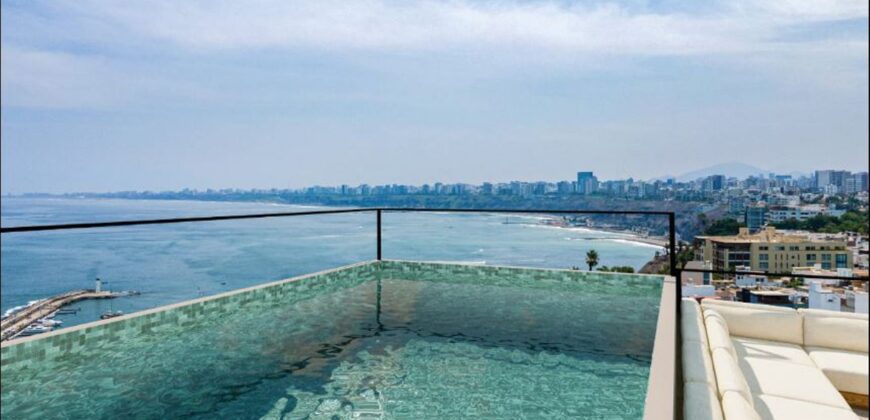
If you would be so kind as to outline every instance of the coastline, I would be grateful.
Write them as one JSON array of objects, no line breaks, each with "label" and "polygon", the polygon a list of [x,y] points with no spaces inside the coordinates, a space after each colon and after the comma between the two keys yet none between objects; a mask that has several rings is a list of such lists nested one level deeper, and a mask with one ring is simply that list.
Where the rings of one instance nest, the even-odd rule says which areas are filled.
[{"label": "coastline", "polygon": [[664,238],[641,236],[636,233],[629,230],[623,230],[612,228],[595,227],[597,228],[590,228],[590,230],[625,235],[631,238],[625,240],[627,241],[642,243],[647,245],[651,245],[664,248],[668,247],[669,241]]},{"label": "coastline", "polygon": [[[620,235],[624,238],[606,238],[613,240],[664,248],[668,247],[668,242],[666,238],[642,236],[634,231],[609,227],[596,227],[578,226],[559,223],[542,223],[542,221],[562,222],[561,218],[543,212],[539,215],[516,215],[522,218],[536,219],[539,223],[519,223],[528,225],[583,230],[589,232],[599,232]],[[26,199],[33,198],[45,199],[90,200],[108,201],[115,200],[144,201],[165,201],[170,202],[185,201],[219,203],[260,204],[272,205],[279,207],[290,207],[304,209],[341,209],[353,207],[316,204],[306,204],[284,203],[278,201],[262,200],[225,200],[158,198],[87,197],[83,196],[55,197],[39,197],[9,196],[6,198],[22,198]],[[439,213],[438,209],[433,209],[432,213]],[[486,213],[485,209],[480,213]],[[441,214],[450,214],[445,212]]]},{"label": "coastline", "polygon": [[[662,248],[667,248],[669,244],[668,240],[664,237],[642,236],[635,232],[630,230],[607,227],[596,227],[578,226],[562,223],[537,223],[539,225],[556,228],[581,230],[589,232],[598,232],[614,234],[623,236],[623,238],[612,238],[613,240],[629,242]],[[555,222],[560,222],[563,220],[556,216],[546,216],[541,216],[541,220],[549,220]]]}]

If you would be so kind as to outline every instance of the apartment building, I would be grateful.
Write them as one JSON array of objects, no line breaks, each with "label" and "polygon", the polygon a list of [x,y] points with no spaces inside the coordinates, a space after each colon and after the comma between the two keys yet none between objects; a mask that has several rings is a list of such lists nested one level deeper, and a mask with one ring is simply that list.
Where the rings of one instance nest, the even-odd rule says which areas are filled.
[{"label": "apartment building", "polygon": [[703,251],[698,254],[706,261],[711,261],[714,269],[719,270],[735,269],[740,266],[748,266],[754,271],[791,272],[794,267],[805,267],[819,264],[824,269],[852,268],[853,261],[852,252],[847,249],[846,241],[836,240],[815,240],[805,235],[785,234],[772,227],[768,227],[756,233],[750,233],[748,229],[742,227],[738,235],[728,236],[700,236],[696,240],[701,242]]}]

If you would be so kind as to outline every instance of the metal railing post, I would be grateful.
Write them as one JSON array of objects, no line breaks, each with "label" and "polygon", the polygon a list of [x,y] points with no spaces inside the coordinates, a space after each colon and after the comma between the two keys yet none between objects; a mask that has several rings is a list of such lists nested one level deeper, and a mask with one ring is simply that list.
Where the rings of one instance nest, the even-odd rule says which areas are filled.
[{"label": "metal railing post", "polygon": [[675,213],[671,212],[668,214],[669,230],[669,251],[670,257],[669,261],[670,267],[670,275],[676,277],[677,272],[676,247],[675,217]]},{"label": "metal railing post", "polygon": [[681,278],[682,270],[677,269],[675,273],[675,318],[674,335],[675,339],[674,360],[674,419],[683,419],[682,406],[682,401],[678,396],[682,395],[683,390],[682,353],[681,322],[682,310],[681,312],[682,291]]},{"label": "metal railing post", "polygon": [[377,232],[377,260],[380,261],[382,260],[382,212],[381,208],[376,210]]}]

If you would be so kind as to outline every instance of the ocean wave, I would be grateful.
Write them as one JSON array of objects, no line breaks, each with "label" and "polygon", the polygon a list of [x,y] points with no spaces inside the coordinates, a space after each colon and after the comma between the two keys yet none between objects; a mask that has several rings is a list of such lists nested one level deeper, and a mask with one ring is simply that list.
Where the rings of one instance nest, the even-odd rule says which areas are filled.
[{"label": "ocean wave", "polygon": [[46,299],[40,299],[36,300],[28,301],[28,304],[16,306],[9,309],[3,313],[2,317],[5,318],[13,314],[14,313],[31,306],[35,304],[44,300]]},{"label": "ocean wave", "polygon": [[600,234],[618,237],[627,237],[625,238],[637,237],[636,234],[624,232],[615,232],[603,230],[597,230],[592,228],[572,226],[556,226],[541,224],[521,224],[521,226],[525,227],[549,229],[554,229],[587,234]]},{"label": "ocean wave", "polygon": [[645,247],[658,249],[662,249],[662,246],[636,240],[627,239],[601,238],[613,242],[614,242],[632,245],[641,247]]}]

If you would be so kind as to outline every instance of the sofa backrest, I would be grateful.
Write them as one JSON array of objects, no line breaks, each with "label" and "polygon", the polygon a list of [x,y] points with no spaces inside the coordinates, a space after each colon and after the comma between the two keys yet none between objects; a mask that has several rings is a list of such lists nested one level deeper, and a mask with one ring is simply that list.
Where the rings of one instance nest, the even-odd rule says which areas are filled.
[{"label": "sofa backrest", "polygon": [[700,306],[694,299],[684,298],[681,303],[682,360],[683,378],[683,411],[685,419],[704,419],[721,420],[723,416],[717,388],[716,377],[713,366],[705,327]]},{"label": "sofa backrest", "polygon": [[804,344],[802,315],[793,309],[759,304],[704,299],[701,304],[704,309],[712,309],[723,317],[727,323],[730,335],[790,343],[800,345]]},{"label": "sofa backrest", "polygon": [[870,340],[868,315],[864,314],[847,313],[824,310],[808,309],[800,309],[799,313],[803,316],[804,346],[822,347],[868,353],[868,340]]}]

